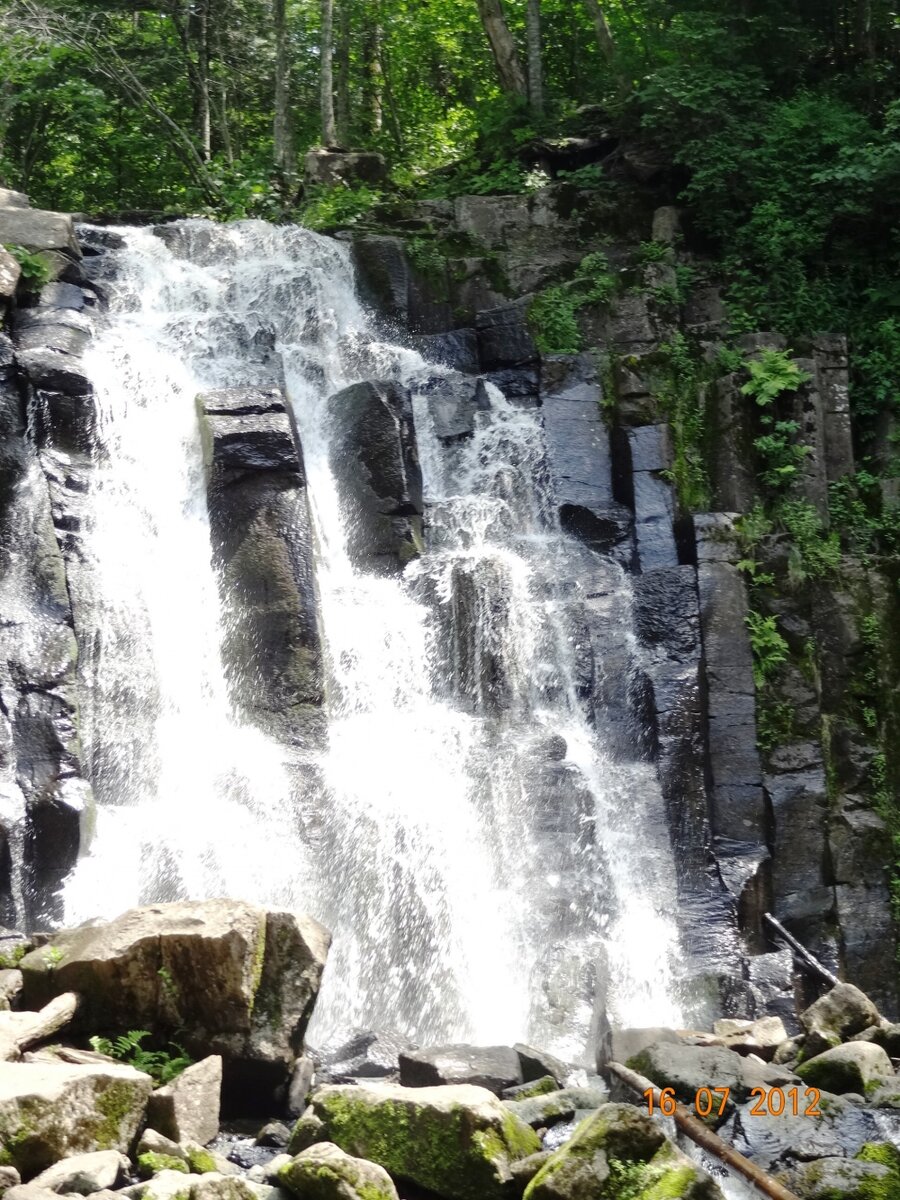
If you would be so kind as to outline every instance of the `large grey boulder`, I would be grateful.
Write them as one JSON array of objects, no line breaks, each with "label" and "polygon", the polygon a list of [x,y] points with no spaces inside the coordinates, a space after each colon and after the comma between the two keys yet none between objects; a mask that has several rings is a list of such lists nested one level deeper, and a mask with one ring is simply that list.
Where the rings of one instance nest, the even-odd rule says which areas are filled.
[{"label": "large grey boulder", "polygon": [[246,1090],[264,1108],[271,1103],[271,1091],[286,1085],[313,1008],[330,940],[328,932],[312,918],[274,911],[240,901],[212,900],[158,905],[130,910],[107,924],[55,932],[52,955],[46,946],[32,951],[20,963],[24,984],[23,1001],[32,1008],[65,990],[77,992],[83,999],[75,1022],[84,1031],[122,1032],[145,1027],[162,1036],[177,1036],[178,1042],[194,1055],[220,1054],[223,1058],[226,1096],[230,1087],[246,1103]]},{"label": "large grey boulder", "polygon": [[378,1164],[348,1155],[333,1143],[321,1143],[306,1150],[298,1155],[279,1171],[279,1183],[301,1200],[398,1200],[397,1191],[388,1173]]},{"label": "large grey boulder", "polygon": [[718,1131],[722,1138],[766,1171],[787,1163],[834,1156],[853,1156],[867,1143],[880,1140],[875,1116],[870,1110],[836,1096],[825,1095],[817,1106],[820,1116],[807,1115],[806,1110],[811,1098],[806,1095],[804,1085],[799,1084],[800,1112],[795,1116],[787,1103],[784,1112],[777,1116],[760,1112],[756,1101],[739,1106],[727,1124]]},{"label": "large grey boulder", "polygon": [[0,206],[0,244],[21,246],[29,252],[48,251],[57,251],[75,259],[81,259],[81,252],[75,234],[72,218],[67,214],[21,207]]},{"label": "large grey boulder", "polygon": [[383,183],[387,176],[387,165],[383,156],[377,152],[324,149],[313,149],[306,154],[305,169],[307,181],[314,184],[333,186],[348,183],[361,183],[375,185]]},{"label": "large grey boulder", "polygon": [[880,1015],[875,1005],[861,990],[849,983],[841,983],[833,988],[804,1011],[800,1016],[800,1021],[806,1033],[808,1050],[813,1053],[836,1046],[880,1022]]},{"label": "large grey boulder", "polygon": [[116,1184],[130,1170],[130,1163],[127,1156],[115,1150],[107,1150],[66,1158],[55,1164],[31,1180],[31,1186],[44,1188],[54,1193],[87,1195],[106,1189],[113,1189]]},{"label": "large grey boulder", "polygon": [[392,382],[365,382],[352,385],[329,399],[329,419],[333,432],[330,448],[330,464],[337,479],[346,514],[347,546],[351,558],[361,567],[381,573],[394,573],[422,552],[422,482],[409,391]]},{"label": "large grey boulder", "polygon": [[67,1157],[104,1150],[127,1153],[143,1119],[153,1082],[149,1076],[123,1065],[87,1066],[0,1062],[0,1128],[8,1161],[27,1179]]},{"label": "large grey boulder", "polygon": [[617,1181],[628,1179],[629,1195],[677,1197],[681,1200],[721,1200],[721,1192],[712,1179],[669,1142],[658,1124],[630,1105],[607,1104],[579,1124],[573,1137],[547,1160],[525,1189],[524,1200],[591,1200],[602,1195],[617,1196],[623,1186]]},{"label": "large grey boulder", "polygon": [[366,1084],[357,1086],[329,1086],[315,1092],[311,1101],[313,1114],[322,1124],[321,1139],[333,1142],[350,1155],[377,1162],[395,1179],[408,1181],[452,1200],[502,1200],[511,1177],[510,1164],[542,1149],[536,1133],[513,1117],[498,1099],[485,1089],[466,1085],[429,1088],[408,1088],[385,1084]]},{"label": "large grey boulder", "polygon": [[518,1054],[512,1048],[503,1046],[480,1047],[464,1044],[450,1044],[402,1052],[399,1057],[400,1083],[407,1087],[426,1087],[444,1084],[470,1084],[485,1088],[499,1096],[503,1090],[523,1082],[523,1074]]},{"label": "large grey boulder", "polygon": [[222,1082],[222,1057],[214,1054],[189,1067],[168,1084],[155,1090],[148,1107],[148,1126],[176,1142],[192,1141],[204,1144],[216,1137],[219,1131],[219,1118]]},{"label": "large grey boulder", "polygon": [[603,1074],[607,1063],[614,1062],[625,1064],[649,1046],[660,1043],[680,1044],[682,1039],[674,1030],[663,1027],[609,1028],[603,1035],[599,1043],[597,1069]]},{"label": "large grey boulder", "polygon": [[797,1069],[797,1074],[808,1084],[834,1094],[852,1093],[866,1095],[880,1085],[894,1079],[893,1065],[886,1051],[876,1044],[867,1042],[851,1042],[826,1051],[802,1063]]}]

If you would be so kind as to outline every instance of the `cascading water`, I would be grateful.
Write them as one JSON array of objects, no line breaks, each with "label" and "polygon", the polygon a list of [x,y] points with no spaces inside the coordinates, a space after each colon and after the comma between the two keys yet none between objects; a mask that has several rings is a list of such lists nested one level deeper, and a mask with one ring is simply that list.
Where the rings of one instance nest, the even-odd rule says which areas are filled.
[{"label": "cascading water", "polygon": [[[335,942],[310,1037],[318,1043],[357,1027],[388,1028],[427,1041],[531,1039],[574,1059],[585,1050],[595,987],[603,986],[609,1015],[632,1025],[679,1021],[677,939],[668,908],[675,881],[654,768],[614,756],[604,720],[589,721],[577,679],[581,647],[570,619],[586,564],[609,613],[610,638],[628,642],[631,619],[629,583],[621,567],[561,532],[550,492],[539,412],[512,405],[490,385],[472,437],[449,445],[435,431],[431,398],[453,375],[377,338],[356,298],[347,248],[306,231],[248,222],[224,227],[185,221],[163,232],[121,230],[127,246],[94,261],[110,297],[108,316],[87,360],[98,397],[98,432],[84,542],[85,580],[78,618],[86,755],[99,803],[94,843],[66,886],[67,919],[109,916],[133,903],[226,894],[311,912],[335,932]],[[302,442],[316,537],[317,588],[328,670],[326,748],[292,748],[235,714],[220,655],[223,622],[210,547],[204,462],[194,397],[210,389],[272,382],[282,373]],[[330,396],[364,378],[391,379],[411,388],[426,498],[426,552],[398,578],[366,574],[352,562],[339,484],[330,467]]]}]

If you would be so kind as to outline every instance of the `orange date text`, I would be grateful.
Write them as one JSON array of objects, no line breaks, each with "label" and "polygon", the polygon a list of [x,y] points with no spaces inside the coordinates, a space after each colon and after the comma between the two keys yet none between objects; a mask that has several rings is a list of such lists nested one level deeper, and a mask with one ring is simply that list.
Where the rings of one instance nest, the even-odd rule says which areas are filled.
[{"label": "orange date text", "polygon": [[[779,1116],[786,1115],[814,1117],[821,1117],[819,1106],[821,1095],[819,1089],[791,1087],[787,1089],[758,1087],[752,1089],[750,1096],[751,1104],[748,1110],[750,1116]],[[723,1117],[731,1095],[730,1087],[702,1087],[695,1092],[692,1106],[695,1114],[700,1118]],[[678,1106],[674,1090],[668,1087],[659,1092],[654,1088],[649,1088],[643,1094],[651,1116],[656,1110],[665,1116],[673,1116]]]}]

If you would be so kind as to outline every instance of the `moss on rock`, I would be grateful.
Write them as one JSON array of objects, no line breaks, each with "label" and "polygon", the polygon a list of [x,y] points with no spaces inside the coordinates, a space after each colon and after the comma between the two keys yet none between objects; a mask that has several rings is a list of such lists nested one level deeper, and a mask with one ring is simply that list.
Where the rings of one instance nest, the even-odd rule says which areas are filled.
[{"label": "moss on rock", "polygon": [[524,1200],[721,1200],[721,1194],[716,1184],[665,1138],[663,1132],[649,1117],[628,1105],[607,1104],[579,1124],[572,1139],[551,1156],[525,1190]]},{"label": "moss on rock", "polygon": [[510,1163],[540,1150],[540,1140],[532,1130],[519,1121],[488,1090],[467,1085],[426,1088],[406,1088],[389,1085],[365,1085],[352,1087],[325,1087],[311,1097],[315,1116],[323,1122],[325,1136],[349,1154],[378,1163],[393,1176],[432,1190],[452,1200],[500,1200],[510,1179]]},{"label": "moss on rock", "polygon": [[137,1160],[138,1172],[141,1178],[148,1179],[164,1170],[175,1171],[187,1174],[190,1169],[187,1163],[175,1156],[153,1152],[147,1152],[139,1155]]}]

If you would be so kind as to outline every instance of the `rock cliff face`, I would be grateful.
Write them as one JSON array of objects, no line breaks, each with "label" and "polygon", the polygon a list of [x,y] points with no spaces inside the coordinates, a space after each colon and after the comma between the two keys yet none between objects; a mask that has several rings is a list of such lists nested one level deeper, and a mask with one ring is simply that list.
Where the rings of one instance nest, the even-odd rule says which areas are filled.
[{"label": "rock cliff face", "polygon": [[[748,597],[747,548],[740,518],[766,497],[753,411],[737,373],[693,384],[706,427],[704,446],[686,449],[705,458],[710,512],[688,507],[675,485],[685,472],[684,410],[679,407],[679,347],[690,344],[711,364],[725,340],[725,310],[716,287],[704,280],[715,271],[682,251],[677,211],[610,213],[565,182],[528,197],[474,197],[419,204],[412,213],[434,244],[428,256],[390,229],[389,213],[377,231],[352,233],[361,289],[379,311],[412,334],[415,344],[446,363],[480,371],[519,403],[541,406],[562,524],[588,545],[611,552],[635,574],[636,627],[644,662],[629,696],[614,701],[631,721],[627,754],[638,744],[657,764],[677,853],[681,934],[692,955],[708,964],[711,982],[746,1011],[790,1009],[790,955],[775,950],[762,915],[771,911],[833,967],[841,968],[892,1012],[897,1004],[896,936],[890,901],[891,850],[876,798],[886,765],[853,700],[863,691],[891,694],[897,657],[886,643],[877,668],[871,662],[874,622],[892,628],[890,568],[845,557],[819,578],[789,579],[785,553],[773,565],[775,584]],[[808,381],[780,403],[779,419],[796,424],[799,472],[791,494],[829,528],[829,488],[854,472],[846,339],[824,335],[811,341],[794,360]],[[570,307],[584,352],[579,356],[541,355],[534,341],[547,341],[534,295],[576,276],[587,255],[602,251],[610,277],[609,302]],[[751,604],[760,617],[774,616],[790,648],[775,689],[757,689],[747,624]],[[743,354],[788,347],[778,334],[743,338]],[[888,738],[895,708],[887,701],[881,736]],[[678,271],[685,264],[701,282],[683,286]],[[608,706],[610,689],[594,679],[594,694]]]},{"label": "rock cliff face", "polygon": [[[780,683],[792,718],[777,739],[759,737],[773,718],[755,680],[740,518],[761,496],[753,433],[737,376],[717,378],[707,392],[709,511],[687,505],[674,484],[686,470],[674,348],[688,335],[714,358],[724,315],[714,288],[679,292],[671,213],[628,217],[658,248],[642,264],[621,215],[609,214],[569,185],[555,185],[530,198],[472,197],[420,206],[440,252],[425,265],[399,232],[356,233],[353,246],[361,288],[383,319],[429,356],[462,372],[452,387],[436,380],[430,400],[438,437],[446,446],[468,438],[494,383],[516,404],[542,410],[550,489],[561,525],[577,539],[561,570],[575,597],[564,613],[579,649],[577,690],[621,758],[652,764],[663,795],[677,862],[676,910],[698,1007],[706,996],[747,1017],[788,1010],[795,986],[789,954],[775,949],[762,915],[770,910],[830,965],[841,968],[891,1013],[897,1002],[888,883],[889,845],[868,789],[875,752],[853,719],[848,702],[870,651],[867,616],[890,605],[884,574],[846,560],[830,575],[752,601],[780,621],[790,652]],[[58,889],[84,844],[80,817],[91,805],[90,771],[82,763],[76,697],[80,588],[79,535],[93,439],[93,396],[79,357],[90,341],[99,292],[88,283],[68,219],[8,204],[0,209],[0,239],[43,252],[54,280],[37,297],[19,290],[8,336],[0,338],[0,597],[0,922],[38,926],[59,919]],[[206,441],[211,535],[226,613],[224,650],[234,702],[251,718],[276,722],[284,739],[304,748],[321,740],[324,682],[303,452],[280,389],[214,391],[198,399]],[[422,486],[410,396],[394,382],[358,382],[332,398],[336,474],[353,513],[348,555],[367,570],[394,575],[422,551]],[[822,337],[799,363],[810,379],[788,402],[805,448],[797,493],[823,521],[828,518],[828,486],[853,470],[845,345]],[[577,312],[581,351],[549,354],[530,297],[566,278],[603,245],[611,280],[607,302],[588,301]],[[568,769],[548,747],[529,785],[543,798],[548,848],[591,835]],[[504,707],[502,670],[462,643],[452,648],[468,703]],[[590,550],[600,552],[633,576],[634,630],[611,625],[606,580]],[[0,259],[0,299],[13,296],[15,267]],[[472,611],[477,600],[460,577],[453,602]],[[747,346],[747,354],[780,343],[774,336]]]}]

